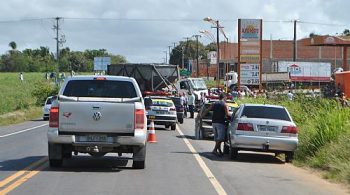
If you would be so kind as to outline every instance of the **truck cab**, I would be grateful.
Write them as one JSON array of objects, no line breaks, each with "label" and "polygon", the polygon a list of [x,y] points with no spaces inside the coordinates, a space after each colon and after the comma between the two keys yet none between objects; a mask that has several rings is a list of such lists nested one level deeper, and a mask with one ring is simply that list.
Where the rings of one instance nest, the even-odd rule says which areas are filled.
[{"label": "truck cab", "polygon": [[176,89],[177,89],[179,93],[184,93],[188,94],[190,92],[194,94],[195,98],[196,107],[198,108],[201,98],[201,93],[205,94],[206,96],[208,93],[208,89],[206,85],[204,80],[201,78],[183,78],[176,82]]}]

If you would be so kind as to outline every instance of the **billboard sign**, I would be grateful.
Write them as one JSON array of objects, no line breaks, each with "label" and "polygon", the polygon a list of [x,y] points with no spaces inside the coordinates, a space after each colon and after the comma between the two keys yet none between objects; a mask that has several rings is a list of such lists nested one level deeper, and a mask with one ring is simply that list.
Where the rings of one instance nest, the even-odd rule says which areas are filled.
[{"label": "billboard sign", "polygon": [[238,70],[239,76],[239,84],[246,85],[261,85],[261,50],[262,32],[261,34],[262,28],[262,19],[239,19],[238,23],[239,45],[239,72]]},{"label": "billboard sign", "polygon": [[94,71],[107,71],[107,66],[111,64],[111,57],[94,57]]},{"label": "billboard sign", "polygon": [[208,54],[208,58],[210,62],[211,65],[217,64],[217,52],[215,51],[210,51]]},{"label": "billboard sign", "polygon": [[285,61],[281,61],[279,62],[278,63],[278,72],[289,72],[291,80],[293,81],[308,82],[331,81],[331,63],[319,62],[299,62]]}]

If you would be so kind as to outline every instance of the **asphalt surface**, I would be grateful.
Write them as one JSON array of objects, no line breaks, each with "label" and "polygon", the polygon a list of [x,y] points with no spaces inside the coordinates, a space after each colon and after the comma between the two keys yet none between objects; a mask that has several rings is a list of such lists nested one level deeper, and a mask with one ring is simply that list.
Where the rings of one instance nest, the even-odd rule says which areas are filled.
[{"label": "asphalt surface", "polygon": [[[47,161],[47,140],[46,136],[47,122],[41,121],[30,121],[22,124],[5,127],[0,127],[0,194],[81,194],[204,194],[285,194],[345,194],[349,191],[340,185],[332,184],[316,175],[304,170],[285,163],[271,154],[264,154],[244,152],[239,154],[238,160],[232,161],[226,156],[220,158],[210,153],[215,144],[210,140],[194,140],[194,119],[185,119],[185,123],[178,126],[179,131],[172,131],[156,126],[157,143],[147,145],[146,169],[142,170],[135,170],[131,168],[132,161],[128,159],[129,155],[119,157],[113,154],[100,158],[94,158],[87,155],[74,156],[69,160],[65,161],[63,168],[49,168]],[[38,165],[26,169],[34,163]],[[184,137],[179,133],[183,131]],[[42,127],[32,128],[43,125]]]}]

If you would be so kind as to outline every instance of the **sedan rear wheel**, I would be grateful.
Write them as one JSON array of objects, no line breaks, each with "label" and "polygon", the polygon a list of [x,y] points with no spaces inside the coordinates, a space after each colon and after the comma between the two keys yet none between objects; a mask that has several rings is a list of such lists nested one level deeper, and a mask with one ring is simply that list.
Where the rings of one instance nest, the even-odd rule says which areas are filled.
[{"label": "sedan rear wheel", "polygon": [[294,152],[286,152],[285,155],[285,162],[287,163],[291,163],[293,160],[294,156]]}]

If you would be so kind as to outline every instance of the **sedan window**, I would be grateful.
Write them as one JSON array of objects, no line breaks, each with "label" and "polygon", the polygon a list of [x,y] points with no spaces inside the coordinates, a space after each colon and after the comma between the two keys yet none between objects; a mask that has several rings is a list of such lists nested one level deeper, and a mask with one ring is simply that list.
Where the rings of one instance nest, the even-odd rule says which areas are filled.
[{"label": "sedan window", "polygon": [[284,108],[280,108],[263,106],[245,106],[242,113],[241,117],[250,118],[260,118],[273,119],[280,120],[291,121],[291,120],[288,114]]}]

